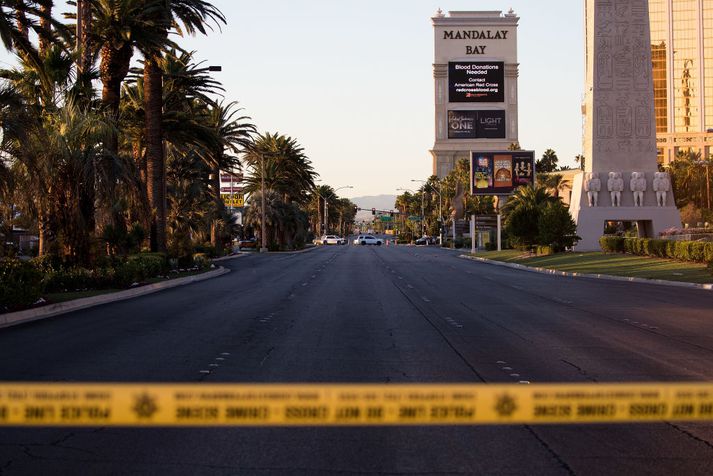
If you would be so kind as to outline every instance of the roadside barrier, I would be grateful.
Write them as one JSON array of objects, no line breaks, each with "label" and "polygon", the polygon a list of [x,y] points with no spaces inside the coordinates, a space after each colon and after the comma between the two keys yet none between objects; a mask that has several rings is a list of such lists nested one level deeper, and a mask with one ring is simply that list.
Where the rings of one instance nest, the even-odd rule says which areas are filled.
[{"label": "roadside barrier", "polygon": [[380,385],[328,384],[155,384],[0,383],[0,426],[332,426],[546,424],[635,423],[662,421],[713,421],[713,383],[581,384],[543,384],[523,385],[501,384],[390,384]]}]

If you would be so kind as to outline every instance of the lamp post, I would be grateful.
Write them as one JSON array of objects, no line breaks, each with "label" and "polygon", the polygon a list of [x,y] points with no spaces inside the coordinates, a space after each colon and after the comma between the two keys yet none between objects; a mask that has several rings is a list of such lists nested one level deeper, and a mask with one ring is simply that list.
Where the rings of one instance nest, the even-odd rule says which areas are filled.
[{"label": "lamp post", "polygon": [[260,253],[265,253],[269,250],[266,246],[266,223],[265,200],[265,179],[264,175],[265,171],[264,162],[264,156],[261,155],[261,244]]},{"label": "lamp post", "polygon": [[442,185],[440,181],[438,182],[439,190],[436,190],[428,181],[413,179],[412,178],[411,182],[419,182],[424,184],[424,186],[430,186],[433,191],[439,196],[439,246],[442,245],[442,229],[443,225],[442,204],[442,194],[441,187]]},{"label": "lamp post", "polygon": [[[324,235],[328,234],[328,199],[320,194],[315,187],[314,193],[320,198],[324,201]],[[343,186],[333,190],[335,197],[338,190],[345,189],[353,189],[354,187],[350,185],[346,185],[348,186]],[[319,204],[318,202],[317,210],[319,211]]]}]

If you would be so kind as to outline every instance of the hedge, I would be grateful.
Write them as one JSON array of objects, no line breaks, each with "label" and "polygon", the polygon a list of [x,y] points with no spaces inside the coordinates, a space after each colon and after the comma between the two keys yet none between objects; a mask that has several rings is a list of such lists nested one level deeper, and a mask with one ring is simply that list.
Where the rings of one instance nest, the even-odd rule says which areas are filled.
[{"label": "hedge", "polygon": [[602,236],[599,241],[601,247],[604,252],[612,252],[654,257],[674,259],[682,261],[686,261],[704,263],[709,263],[713,262],[713,242],[674,241],[670,240],[642,238],[628,238],[613,236]]},{"label": "hedge", "polygon": [[42,273],[31,263],[22,261],[14,258],[4,258],[0,260],[0,312],[5,311],[11,311],[30,306],[36,302],[41,297],[43,289],[42,280]]}]

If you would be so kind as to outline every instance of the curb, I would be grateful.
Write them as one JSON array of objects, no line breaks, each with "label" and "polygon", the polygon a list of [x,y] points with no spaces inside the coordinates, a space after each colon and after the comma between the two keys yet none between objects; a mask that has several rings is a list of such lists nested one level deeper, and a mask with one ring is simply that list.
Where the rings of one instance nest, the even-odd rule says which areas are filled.
[{"label": "curb", "polygon": [[504,262],[466,255],[460,255],[459,258],[477,261],[487,264],[541,274],[546,274],[566,277],[596,279],[624,282],[628,282],[666,286],[705,290],[713,291],[713,284],[702,284],[664,280],[617,276],[601,274],[594,274],[571,272],[556,270],[547,268],[531,267],[519,264]]},{"label": "curb", "polygon": [[212,260],[213,263],[231,260],[248,256],[248,254],[243,252],[238,252],[237,254],[225,256],[220,258],[216,258]]},{"label": "curb", "polygon": [[130,299],[141,296],[155,293],[167,289],[203,281],[226,274],[230,272],[228,268],[219,267],[218,269],[197,275],[167,281],[102,295],[78,299],[37,308],[12,313],[0,314],[0,329],[24,323],[35,321],[101,305]]}]

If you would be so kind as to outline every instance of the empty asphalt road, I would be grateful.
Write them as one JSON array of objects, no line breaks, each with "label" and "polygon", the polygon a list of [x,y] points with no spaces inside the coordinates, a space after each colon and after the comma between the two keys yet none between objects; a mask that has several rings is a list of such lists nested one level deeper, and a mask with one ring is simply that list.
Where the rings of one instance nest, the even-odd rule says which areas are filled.
[{"label": "empty asphalt road", "polygon": [[[225,263],[233,272],[213,280],[0,331],[0,381],[121,382],[473,382],[629,382],[713,380],[713,292],[678,288],[541,275],[459,259],[457,253],[432,247],[377,247],[335,246],[298,254],[254,255]],[[713,467],[713,424],[662,423],[642,425],[521,426],[506,427],[432,427],[164,429],[99,428],[93,429],[0,429],[0,474],[679,474],[710,474]]]}]

